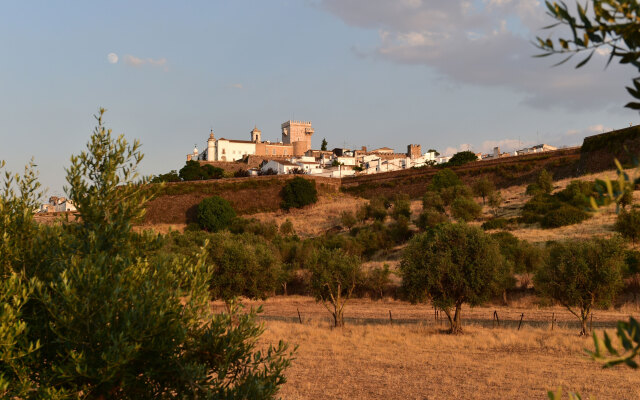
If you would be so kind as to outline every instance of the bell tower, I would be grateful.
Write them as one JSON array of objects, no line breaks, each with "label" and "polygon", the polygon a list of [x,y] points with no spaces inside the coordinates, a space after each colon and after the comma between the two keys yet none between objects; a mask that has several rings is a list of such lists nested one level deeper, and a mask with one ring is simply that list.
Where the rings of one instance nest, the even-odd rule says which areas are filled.
[{"label": "bell tower", "polygon": [[260,143],[261,141],[261,131],[256,127],[258,126],[254,126],[254,128],[251,132],[251,141],[256,143]]}]

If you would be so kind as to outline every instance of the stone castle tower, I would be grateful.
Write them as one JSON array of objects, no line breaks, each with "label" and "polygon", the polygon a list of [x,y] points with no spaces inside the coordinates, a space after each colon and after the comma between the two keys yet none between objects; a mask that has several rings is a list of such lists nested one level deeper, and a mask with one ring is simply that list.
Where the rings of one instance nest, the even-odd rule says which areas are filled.
[{"label": "stone castle tower", "polygon": [[410,159],[414,159],[419,158],[422,156],[421,147],[421,145],[417,144],[411,144],[407,146],[407,155]]},{"label": "stone castle tower", "polygon": [[304,154],[306,151],[311,149],[311,138],[314,133],[314,129],[312,127],[311,122],[305,121],[295,121],[289,120],[281,125],[282,131],[282,142],[285,144],[292,144],[294,147],[294,154]]}]

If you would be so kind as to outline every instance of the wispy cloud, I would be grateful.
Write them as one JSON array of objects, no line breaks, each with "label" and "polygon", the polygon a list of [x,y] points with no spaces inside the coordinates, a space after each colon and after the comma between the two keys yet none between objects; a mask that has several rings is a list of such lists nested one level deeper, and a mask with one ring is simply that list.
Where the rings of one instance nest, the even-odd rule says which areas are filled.
[{"label": "wispy cloud", "polygon": [[154,58],[141,58],[131,55],[125,55],[124,60],[125,64],[135,67],[140,67],[148,65],[154,67],[162,67],[166,71],[168,70],[167,65],[167,58],[152,59]]},{"label": "wispy cloud", "polygon": [[243,89],[243,84],[239,83],[233,83],[235,84],[231,84],[230,87],[236,89]]},{"label": "wispy cloud", "polygon": [[[456,83],[508,88],[522,94],[524,103],[537,108],[546,109],[558,106],[571,110],[600,109],[609,105],[620,105],[626,101],[626,93],[622,89],[633,75],[633,70],[612,64],[606,74],[602,70],[608,55],[606,51],[599,52],[589,64],[579,70],[565,66],[556,68],[549,68],[557,59],[535,59],[531,56],[539,52],[530,42],[536,35],[547,36],[552,32],[539,30],[550,23],[544,2],[540,0],[364,0],[320,0],[321,7],[351,25],[378,32],[378,44],[371,48],[354,48],[354,54],[359,57],[382,58],[396,63],[423,65]],[[564,31],[560,30],[556,34],[562,35]]]}]

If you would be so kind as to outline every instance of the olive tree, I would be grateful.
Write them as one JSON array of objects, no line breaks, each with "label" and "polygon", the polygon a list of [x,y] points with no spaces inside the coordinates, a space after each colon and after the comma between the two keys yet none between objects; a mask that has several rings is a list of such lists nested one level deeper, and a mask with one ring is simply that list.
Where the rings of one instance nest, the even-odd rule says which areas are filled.
[{"label": "olive tree", "polygon": [[495,191],[495,186],[492,181],[485,177],[483,177],[473,182],[472,187],[473,191],[476,196],[482,197],[483,205],[486,204],[486,198],[490,198]]},{"label": "olive tree", "polygon": [[341,249],[329,249],[323,247],[315,252],[308,267],[311,273],[310,286],[316,300],[321,302],[332,315],[335,327],[340,327],[344,326],[344,307],[351,297],[356,287],[362,276],[361,261],[357,256],[348,254],[347,252]]},{"label": "olive tree", "polygon": [[[77,207],[81,218],[56,227],[34,226],[31,214],[14,215],[21,207],[3,207],[1,235],[6,237],[22,229],[32,229],[33,240],[17,246],[29,246],[39,257],[11,258],[8,277],[0,285],[0,398],[88,398],[95,399],[210,398],[273,398],[284,381],[283,371],[290,364],[291,354],[284,342],[258,352],[258,339],[264,329],[256,321],[256,311],[244,312],[234,303],[227,313],[214,314],[210,306],[209,284],[213,271],[206,265],[203,253],[191,260],[156,256],[149,249],[157,247],[158,236],[133,232],[132,224],[144,214],[145,203],[151,196],[145,179],[137,180],[137,168],[142,158],[137,141],[130,145],[121,135],[115,140],[101,122],[104,110],[100,110],[97,126],[84,152],[71,158],[71,165],[67,170],[67,194]],[[25,204],[17,195],[8,194],[0,203]],[[5,260],[5,249],[0,247],[0,259]]]},{"label": "olive tree", "polygon": [[611,303],[622,287],[622,274],[625,263],[622,243],[618,238],[606,239],[576,240],[554,243],[550,246],[548,260],[536,273],[534,277],[534,286],[541,294],[558,302],[578,318],[581,324],[581,334],[585,335],[587,331],[587,321],[592,310],[597,305],[605,306]]},{"label": "olive tree", "polygon": [[404,252],[400,266],[403,289],[412,302],[422,302],[430,300],[448,316],[451,334],[462,332],[461,317],[461,310],[464,302],[473,306],[481,304],[498,290],[503,261],[497,242],[478,228],[462,224],[441,224],[423,234],[417,235],[412,239]]}]

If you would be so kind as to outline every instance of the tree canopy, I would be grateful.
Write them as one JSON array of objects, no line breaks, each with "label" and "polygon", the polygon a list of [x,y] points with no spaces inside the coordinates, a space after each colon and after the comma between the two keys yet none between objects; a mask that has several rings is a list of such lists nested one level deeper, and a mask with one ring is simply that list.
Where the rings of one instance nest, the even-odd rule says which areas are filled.
[{"label": "tree canopy", "polygon": [[435,306],[443,310],[449,319],[451,332],[456,333],[461,332],[461,308],[463,303],[468,303],[473,306],[480,304],[498,291],[502,271],[503,261],[497,242],[478,228],[462,224],[445,224],[439,225],[423,234],[414,236],[405,250],[400,267],[403,289],[413,302],[423,302],[430,299]]},{"label": "tree canopy", "polygon": [[[549,14],[557,22],[545,28],[550,29],[561,25],[569,28],[571,36],[564,38],[537,38],[537,47],[544,51],[540,57],[558,54],[567,56],[556,65],[563,64],[576,55],[582,53],[587,55],[576,65],[577,69],[588,63],[599,49],[604,49],[609,56],[607,65],[615,59],[621,64],[628,64],[640,70],[640,21],[638,17],[640,13],[640,3],[636,0],[592,0],[586,2],[584,7],[580,2],[576,2],[576,9],[573,14],[564,1],[545,1]],[[632,88],[627,86],[627,90],[635,100],[640,100],[640,77],[634,79]],[[636,110],[640,110],[640,102],[633,101],[628,103],[626,107]],[[588,5],[592,5],[590,11]]]}]

